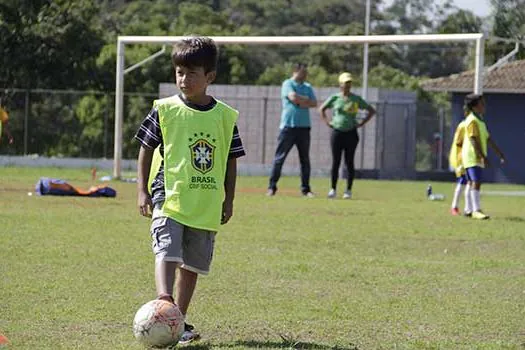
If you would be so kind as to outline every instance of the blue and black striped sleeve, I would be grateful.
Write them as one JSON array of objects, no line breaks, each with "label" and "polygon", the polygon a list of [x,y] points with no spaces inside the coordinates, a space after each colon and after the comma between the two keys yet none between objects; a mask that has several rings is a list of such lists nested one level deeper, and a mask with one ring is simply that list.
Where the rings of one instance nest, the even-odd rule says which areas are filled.
[{"label": "blue and black striped sleeve", "polygon": [[235,125],[234,128],[229,154],[229,159],[237,158],[241,157],[245,155],[245,151],[239,133],[237,125]]},{"label": "blue and black striped sleeve", "polygon": [[158,110],[154,107],[148,114],[145,118],[141,124],[139,129],[136,134],[135,137],[143,146],[150,149],[154,149],[163,143],[162,134],[159,121]]},{"label": "blue and black striped sleeve", "polygon": [[[163,139],[159,121],[158,111],[154,107],[145,118],[135,136],[135,137],[145,148],[154,149],[163,144]],[[237,125],[235,124],[229,152],[229,159],[245,156],[245,151],[239,133]]]}]

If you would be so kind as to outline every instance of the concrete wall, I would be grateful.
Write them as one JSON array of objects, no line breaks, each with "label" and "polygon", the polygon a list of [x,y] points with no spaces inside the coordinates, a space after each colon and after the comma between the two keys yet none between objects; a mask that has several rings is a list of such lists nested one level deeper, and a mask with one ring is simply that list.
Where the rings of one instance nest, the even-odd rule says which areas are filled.
[{"label": "concrete wall", "polygon": [[[376,178],[414,178],[415,146],[415,119],[416,95],[410,92],[400,91],[380,90],[376,88],[370,88],[368,101],[377,107],[378,115],[359,131],[360,141],[355,158],[356,165],[359,170],[358,175]],[[239,163],[239,175],[268,175],[270,170],[276,146],[281,112],[280,86],[211,85],[208,92],[239,110],[240,116],[238,124],[247,154]],[[65,158],[50,158],[34,156],[0,156],[0,166],[65,167],[111,169],[114,163],[111,159]],[[312,127],[311,159],[313,176],[328,176],[331,164],[331,156],[329,143],[330,129],[323,124],[316,109],[311,109]],[[297,152],[294,148],[290,154],[283,169],[283,175],[296,175],[300,172]],[[315,92],[320,103],[332,94],[338,92],[338,87],[316,88]],[[159,95],[164,97],[178,93],[174,84],[160,84]],[[123,160],[122,171],[136,171],[136,160]],[[360,89],[355,89],[354,93],[361,95]]]},{"label": "concrete wall", "polygon": [[[368,101],[378,109],[378,116],[370,121],[365,127],[359,130],[361,140],[355,156],[356,168],[365,170],[386,169],[391,171],[414,170],[415,152],[415,112],[416,96],[413,92],[381,90],[370,87]],[[211,85],[209,89],[210,94],[236,108],[240,113],[238,125],[247,153],[240,161],[247,169],[251,167],[267,173],[271,165],[276,147],[281,111],[280,86]],[[329,142],[330,129],[322,123],[317,109],[311,109],[312,126],[311,159],[313,174],[327,174],[331,165],[331,158]],[[283,171],[287,173],[297,173],[299,168],[297,151],[294,149],[287,158]],[[171,83],[159,84],[159,96],[166,97],[178,93],[176,86]],[[331,88],[314,88],[319,103],[323,101],[330,95],[339,91],[337,87]],[[361,95],[360,89],[355,89],[354,93]]]}]

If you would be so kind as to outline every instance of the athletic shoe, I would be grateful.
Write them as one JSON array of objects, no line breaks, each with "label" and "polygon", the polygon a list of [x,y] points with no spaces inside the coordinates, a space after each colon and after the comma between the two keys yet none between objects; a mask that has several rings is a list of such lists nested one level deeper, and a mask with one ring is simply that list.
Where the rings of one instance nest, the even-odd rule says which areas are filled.
[{"label": "athletic shoe", "polygon": [[275,196],[276,193],[276,189],[270,189],[272,188],[268,189],[266,195],[270,197],[273,196]]},{"label": "athletic shoe", "polygon": [[313,194],[310,190],[309,192],[303,193],[303,196],[307,198],[315,198],[314,192]]},{"label": "athletic shoe", "polygon": [[335,189],[331,189],[328,194],[328,196],[327,194],[328,198],[335,198],[336,196],[336,191]]},{"label": "athletic shoe", "polygon": [[180,339],[179,340],[179,345],[185,345],[198,340],[200,339],[200,334],[194,330],[194,326],[189,324],[185,323],[184,328],[185,328],[183,333]]},{"label": "athletic shoe", "polygon": [[451,215],[455,216],[459,216],[460,214],[459,209],[457,208],[452,208],[450,211]]},{"label": "athletic shoe", "polygon": [[472,217],[472,212],[464,212],[463,215],[464,216],[469,218]]},{"label": "athletic shoe", "polygon": [[481,211],[476,211],[472,213],[472,218],[479,220],[486,220],[490,218],[489,216],[485,214]]},{"label": "athletic shoe", "polygon": [[345,191],[343,195],[343,199],[351,199],[352,197],[352,192],[350,190],[346,190],[348,191]]}]

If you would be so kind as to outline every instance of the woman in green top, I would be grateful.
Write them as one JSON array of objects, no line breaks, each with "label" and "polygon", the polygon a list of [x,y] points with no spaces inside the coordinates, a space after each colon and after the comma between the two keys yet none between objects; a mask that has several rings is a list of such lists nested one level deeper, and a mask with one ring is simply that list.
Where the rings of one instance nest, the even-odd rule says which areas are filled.
[{"label": "woman in green top", "polygon": [[[328,194],[329,198],[336,198],[336,188],[340,164],[343,150],[345,154],[345,161],[348,172],[348,177],[347,188],[343,196],[344,200],[352,198],[352,187],[355,174],[354,163],[354,156],[359,140],[357,129],[366,124],[376,113],[375,109],[359,96],[350,92],[352,85],[352,75],[346,72],[339,75],[339,79],[340,92],[329,97],[320,108],[321,117],[326,124],[332,129],[331,138],[332,161],[331,176],[331,188]],[[359,110],[367,110],[367,117],[361,121],[356,120]],[[332,109],[332,117],[329,121],[326,111]]]}]

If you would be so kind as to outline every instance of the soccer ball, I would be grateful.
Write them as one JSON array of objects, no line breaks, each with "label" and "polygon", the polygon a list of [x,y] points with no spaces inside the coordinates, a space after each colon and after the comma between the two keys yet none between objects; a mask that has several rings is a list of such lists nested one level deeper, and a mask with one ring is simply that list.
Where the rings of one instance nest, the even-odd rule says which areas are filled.
[{"label": "soccer ball", "polygon": [[176,344],[184,332],[184,317],[179,309],[177,305],[164,300],[152,300],[140,307],[134,318],[133,325],[133,332],[137,340],[146,346],[155,347],[165,347],[169,345]]}]

